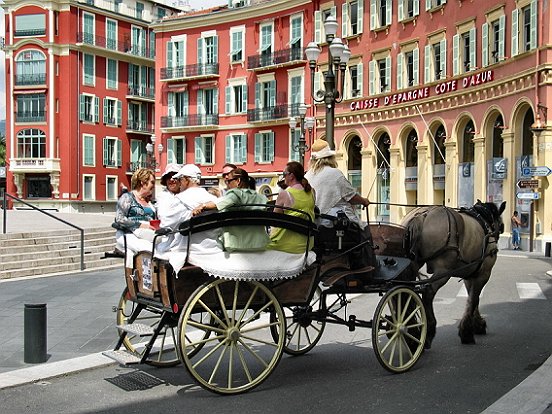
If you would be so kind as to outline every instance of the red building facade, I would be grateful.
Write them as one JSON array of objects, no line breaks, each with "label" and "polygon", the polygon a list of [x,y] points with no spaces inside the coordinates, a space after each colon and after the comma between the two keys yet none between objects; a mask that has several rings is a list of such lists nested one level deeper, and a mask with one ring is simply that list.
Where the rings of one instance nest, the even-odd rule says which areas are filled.
[{"label": "red building facade", "polygon": [[52,1],[38,7],[35,1],[4,1],[6,32],[6,101],[7,113],[6,132],[7,154],[7,192],[39,206],[66,211],[101,211],[107,206],[112,210],[122,184],[128,186],[130,176],[137,167],[152,165],[152,154],[147,154],[146,145],[152,141],[154,130],[154,87],[155,37],[149,25],[153,20],[175,13],[176,9],[158,2],[144,1],[125,2],[98,0],[62,2]]}]

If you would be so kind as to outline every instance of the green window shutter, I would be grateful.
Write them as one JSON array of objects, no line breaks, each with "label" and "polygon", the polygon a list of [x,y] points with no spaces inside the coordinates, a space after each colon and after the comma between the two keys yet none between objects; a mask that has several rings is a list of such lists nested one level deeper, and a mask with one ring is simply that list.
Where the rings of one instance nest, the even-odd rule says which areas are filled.
[{"label": "green window shutter", "polygon": [[232,88],[231,86],[227,86],[226,88],[225,86],[225,112],[226,114],[230,114],[232,111],[231,105],[232,101]]},{"label": "green window shutter", "polygon": [[398,20],[399,22],[405,19],[404,12],[404,3],[403,5],[404,0],[398,0]]},{"label": "green window shutter", "polygon": [[456,76],[460,74],[460,66],[459,51],[460,35],[456,33],[453,37],[453,76]]},{"label": "green window shutter", "polygon": [[141,142],[136,140],[132,140],[130,141],[131,155],[131,162],[139,162],[141,157]]},{"label": "green window shutter", "polygon": [[519,42],[518,38],[519,32],[519,9],[514,9],[512,12],[512,34],[511,53],[512,57],[517,55],[519,51]]},{"label": "green window shutter", "polygon": [[214,52],[214,57],[213,61],[214,63],[218,63],[218,36],[215,35],[213,38],[214,44],[214,49],[213,54]]},{"label": "green window shutter", "polygon": [[504,60],[505,58],[505,25],[506,17],[507,16],[503,15],[499,17],[499,29],[498,56],[499,60]]},{"label": "green window shutter", "polygon": [[247,113],[247,96],[248,88],[246,84],[242,85],[242,111],[243,113]]},{"label": "green window shutter", "polygon": [[270,103],[270,107],[275,107],[276,105],[276,80],[273,80],[269,82],[269,87]]},{"label": "green window shutter", "polygon": [[371,60],[370,62],[369,60],[369,95],[372,95],[376,94],[375,82],[376,78],[375,76],[377,63],[375,60]]},{"label": "green window shutter", "polygon": [[397,89],[402,89],[403,87],[403,80],[404,76],[403,71],[404,71],[403,67],[404,61],[404,53],[398,53],[397,58]]},{"label": "green window shutter", "polygon": [[414,6],[413,8],[414,16],[418,16],[420,13],[420,0],[414,0]]},{"label": "green window shutter", "polygon": [[370,0],[370,30],[374,30],[378,28],[377,9],[377,7],[376,0]]},{"label": "green window shutter", "polygon": [[269,160],[266,160],[272,162],[273,162],[275,157],[275,147],[274,149],[275,139],[274,132],[270,132],[269,135],[269,146],[268,150],[269,156]]},{"label": "green window shutter", "polygon": [[134,79],[132,75],[134,71],[134,65],[130,63],[128,65],[128,86],[129,88],[133,88],[134,86]]},{"label": "green window shutter", "polygon": [[538,24],[537,17],[537,0],[532,0],[530,4],[530,22],[531,26],[530,29],[530,48],[533,49],[537,48],[537,22]]},{"label": "green window shutter", "polygon": [[197,95],[197,114],[200,115],[204,115],[205,113],[203,102],[203,90],[201,89],[199,89]]},{"label": "green window shutter", "polygon": [[255,86],[255,107],[256,109],[260,109],[262,107],[260,98],[261,94],[261,85],[260,83],[256,83]]},{"label": "green window shutter", "polygon": [[122,102],[119,100],[116,101],[117,113],[117,125],[120,126],[122,125]]},{"label": "green window shutter", "polygon": [[174,117],[175,115],[175,103],[174,105],[175,99],[174,100],[175,97],[174,92],[168,92],[167,97],[167,108],[168,108],[167,112],[169,117]]},{"label": "green window shutter", "polygon": [[109,143],[108,145],[109,140],[107,138],[103,138],[103,165],[105,166],[109,165]]},{"label": "green window shutter", "polygon": [[264,134],[256,133],[255,136],[255,162],[259,163],[260,162],[262,161],[261,154],[261,145],[262,135]]},{"label": "green window shutter", "polygon": [[233,159],[232,161],[232,137],[229,135],[228,134],[225,138],[225,162],[230,163],[234,161]]},{"label": "green window shutter", "polygon": [[94,122],[98,123],[99,121],[99,111],[100,101],[99,97],[94,97],[95,106],[94,121]]},{"label": "green window shutter", "polygon": [[391,90],[391,58],[392,57],[388,56],[385,59],[385,80],[386,86],[385,91],[387,92]]},{"label": "green window shutter", "polygon": [[425,83],[429,83],[433,81],[431,74],[431,45],[426,45],[424,49],[424,81]]},{"label": "green window shutter", "polygon": [[240,144],[241,142],[240,149],[240,162],[245,163],[247,162],[247,135],[243,134],[245,135],[240,135]]},{"label": "green window shutter", "polygon": [[446,61],[447,56],[446,49],[447,45],[447,41],[448,40],[444,39],[440,41],[440,72],[441,79],[445,79],[446,78],[447,70],[447,59]]},{"label": "green window shutter", "polygon": [[[489,62],[489,47],[488,40],[489,24],[487,23],[483,23],[482,28],[482,47],[481,51],[482,55],[482,67],[484,67],[488,66]],[[498,53],[498,50],[494,52]]]},{"label": "green window shutter", "polygon": [[349,23],[349,4],[347,3],[343,3],[342,6],[342,37],[344,38],[348,36],[349,35],[348,31]]},{"label": "green window shutter", "polygon": [[364,32],[363,31],[364,7],[364,1],[366,0],[358,0],[357,3],[357,31],[359,34]]},{"label": "green window shutter", "polygon": [[318,44],[322,42],[322,32],[321,34],[322,26],[322,17],[321,12],[318,10],[314,12],[314,42],[318,43]]},{"label": "green window shutter", "polygon": [[81,94],[79,98],[80,98],[79,111],[79,119],[82,120],[80,121],[85,120],[85,96]]},{"label": "green window shutter", "polygon": [[167,59],[166,63],[168,68],[172,68],[173,66],[173,43],[172,41],[168,41],[166,45],[166,53]]},{"label": "green window shutter", "polygon": [[476,29],[474,26],[470,31],[469,37],[470,49],[470,54],[469,58],[470,64],[470,70],[475,70],[477,69],[476,46]]},{"label": "green window shutter", "polygon": [[109,123],[108,116],[108,107],[107,103],[108,99],[107,98],[103,98],[103,120],[104,124],[108,124]]},{"label": "green window shutter", "polygon": [[94,137],[90,136],[84,136],[84,165],[86,165],[90,166],[94,165]]},{"label": "green window shutter", "polygon": [[170,163],[175,163],[176,161],[176,159],[174,151],[175,144],[174,139],[170,138],[168,138],[167,141],[167,162]]},{"label": "green window shutter", "polygon": [[195,137],[194,141],[195,143],[194,154],[195,152],[194,163],[199,164],[203,164],[204,162],[204,158],[202,144],[202,137]]},{"label": "green window shutter", "polygon": [[197,41],[197,51],[198,49],[197,58],[198,63],[200,66],[203,62],[203,52],[204,42],[203,38],[198,38]]},{"label": "green window shutter", "polygon": [[118,139],[115,141],[116,145],[117,157],[116,161],[116,165],[117,167],[121,167],[122,165],[122,141]]},{"label": "green window shutter", "polygon": [[426,11],[430,10],[432,7],[432,1],[434,0],[425,0],[425,7]]},{"label": "green window shutter", "polygon": [[187,116],[189,112],[188,110],[189,104],[189,98],[188,91],[184,91],[186,92],[182,92],[182,107],[183,105],[182,112],[183,116]]},{"label": "green window shutter", "polygon": [[360,63],[358,64],[357,65],[357,87],[359,91],[360,96],[364,96],[363,87],[363,65],[364,64]]},{"label": "green window shutter", "polygon": [[[392,0],[385,0],[387,3],[386,4],[386,25],[390,25],[392,21]],[[380,1],[384,1],[384,0],[380,0]]]},{"label": "green window shutter", "polygon": [[414,85],[419,85],[419,48],[415,48],[413,51],[413,71]]},{"label": "green window shutter", "polygon": [[213,92],[213,112],[214,114],[218,114],[218,89],[214,89]]}]

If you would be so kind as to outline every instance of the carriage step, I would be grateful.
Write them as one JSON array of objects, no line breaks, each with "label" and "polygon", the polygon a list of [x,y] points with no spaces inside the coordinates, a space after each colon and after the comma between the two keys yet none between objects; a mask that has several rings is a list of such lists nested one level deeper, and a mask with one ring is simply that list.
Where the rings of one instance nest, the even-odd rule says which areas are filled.
[{"label": "carriage step", "polygon": [[126,350],[114,350],[106,351],[102,352],[103,355],[112,359],[122,365],[127,365],[140,364],[141,359],[137,354],[132,353],[125,349]]},{"label": "carriage step", "polygon": [[139,323],[131,323],[133,324],[117,325],[117,328],[128,333],[140,336],[149,336],[153,335],[154,331],[153,327],[150,326],[145,324]]}]

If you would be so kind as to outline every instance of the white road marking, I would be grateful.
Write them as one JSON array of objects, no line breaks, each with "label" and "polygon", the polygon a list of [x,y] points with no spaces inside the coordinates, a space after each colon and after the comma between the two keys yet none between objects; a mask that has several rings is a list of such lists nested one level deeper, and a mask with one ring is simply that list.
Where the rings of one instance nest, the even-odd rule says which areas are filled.
[{"label": "white road marking", "polygon": [[546,300],[547,298],[543,293],[538,283],[516,283],[516,285],[520,299],[542,299]]}]

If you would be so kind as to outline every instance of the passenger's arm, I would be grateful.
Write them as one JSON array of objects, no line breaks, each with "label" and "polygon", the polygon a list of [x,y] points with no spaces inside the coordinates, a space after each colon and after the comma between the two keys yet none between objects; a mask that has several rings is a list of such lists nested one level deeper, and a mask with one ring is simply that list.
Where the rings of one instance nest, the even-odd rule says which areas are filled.
[{"label": "passenger's arm", "polygon": [[[289,192],[287,191],[280,191],[275,202],[276,206],[291,207],[293,204],[293,198]],[[280,213],[284,213],[284,209],[277,207],[275,207],[273,212]]]},{"label": "passenger's arm", "polygon": [[200,205],[197,207],[192,211],[192,215],[195,216],[201,213],[206,210],[213,210],[217,209],[217,207],[215,203],[211,201]]},{"label": "passenger's arm", "polygon": [[370,203],[370,201],[366,198],[358,194],[356,194],[348,201],[353,205],[361,205],[365,207],[368,207]]}]

